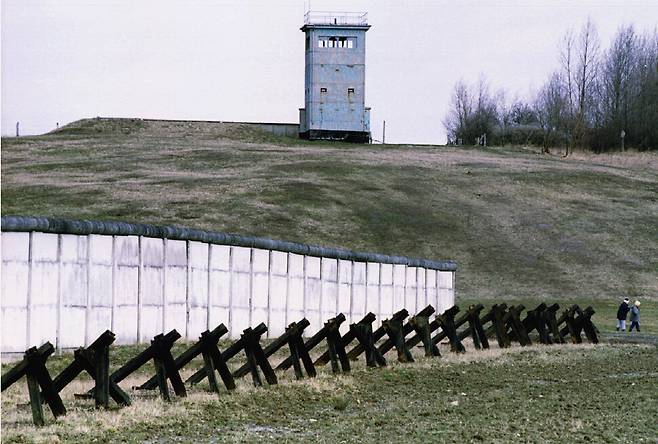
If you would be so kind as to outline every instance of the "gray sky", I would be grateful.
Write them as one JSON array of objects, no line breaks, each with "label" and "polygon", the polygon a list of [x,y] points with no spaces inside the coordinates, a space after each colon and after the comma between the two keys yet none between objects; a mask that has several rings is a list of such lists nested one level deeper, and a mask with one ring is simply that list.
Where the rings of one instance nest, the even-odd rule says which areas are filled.
[{"label": "gray sky", "polygon": [[[16,121],[20,121],[22,134],[39,134],[76,119],[99,116],[245,121],[298,122],[298,107],[303,106],[304,42],[301,26],[306,1],[192,0],[182,1],[56,0],[46,1],[2,0],[2,135],[14,135]],[[312,11],[368,11],[371,28],[367,35],[366,62],[366,105],[372,107],[371,124],[374,139],[381,139],[382,120],[386,119],[387,143],[446,143],[442,124],[454,83],[460,78],[473,83],[483,73],[495,88],[501,87],[522,97],[538,87],[558,65],[558,41],[569,27],[578,28],[591,16],[606,48],[619,25],[633,23],[638,31],[655,29],[658,19],[658,1],[593,1],[405,1],[377,0],[345,1],[311,0]]]}]

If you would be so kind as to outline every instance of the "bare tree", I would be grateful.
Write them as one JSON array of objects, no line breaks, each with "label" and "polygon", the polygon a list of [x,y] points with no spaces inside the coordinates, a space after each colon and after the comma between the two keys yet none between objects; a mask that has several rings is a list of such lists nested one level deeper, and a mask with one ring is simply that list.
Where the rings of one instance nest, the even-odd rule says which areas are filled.
[{"label": "bare tree", "polygon": [[470,86],[461,81],[455,85],[450,110],[443,122],[451,139],[474,143],[477,138],[486,133],[491,143],[531,143],[543,145],[543,151],[547,152],[550,146],[566,145],[565,157],[577,146],[598,152],[619,147],[622,129],[625,135],[625,145],[642,149],[658,149],[658,47],[658,29],[642,34],[636,33],[632,25],[620,27],[609,48],[602,52],[595,25],[589,18],[577,34],[568,30],[559,44],[560,66],[528,103],[517,99],[507,103],[503,92],[493,94],[485,78],[481,77],[477,84]]},{"label": "bare tree", "polygon": [[586,131],[591,121],[592,116],[589,112],[593,109],[594,95],[596,85],[600,45],[597,31],[595,26],[589,17],[587,21],[582,27],[578,38],[577,55],[577,69],[575,79],[575,84],[577,88],[577,110],[573,135],[575,143],[582,146],[585,142]]},{"label": "bare tree", "polygon": [[455,86],[451,100],[450,109],[443,121],[444,126],[448,132],[448,137],[450,141],[472,144],[476,144],[480,137],[486,134],[489,140],[499,124],[498,109],[498,103],[501,99],[501,95],[492,95],[488,83],[485,78],[481,77],[476,85],[470,87],[461,80]]},{"label": "bare tree", "polygon": [[569,155],[573,145],[583,145],[587,129],[593,117],[594,94],[596,86],[600,46],[597,30],[593,22],[589,18],[576,37],[573,30],[568,30],[560,43],[560,57],[563,73],[562,77],[569,107],[570,121],[570,132],[572,143],[568,144],[565,156]]},{"label": "bare tree", "polygon": [[559,72],[554,72],[542,87],[536,96],[533,105],[535,115],[543,132],[543,153],[548,153],[550,146],[558,145],[563,140],[568,131],[567,125],[570,113],[569,108],[568,95],[563,87],[564,81]]},{"label": "bare tree", "polygon": [[443,124],[448,133],[448,141],[456,144],[460,143],[459,139],[464,137],[464,132],[466,131],[467,123],[472,113],[472,100],[469,94],[468,87],[463,80],[459,80],[455,86],[453,92],[451,99],[450,109],[443,121]]}]

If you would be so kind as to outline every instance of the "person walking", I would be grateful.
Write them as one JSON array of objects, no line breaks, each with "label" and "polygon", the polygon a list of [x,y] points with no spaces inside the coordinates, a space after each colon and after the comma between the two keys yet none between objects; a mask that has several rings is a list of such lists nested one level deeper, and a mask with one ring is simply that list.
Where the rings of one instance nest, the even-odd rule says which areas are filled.
[{"label": "person walking", "polygon": [[623,302],[620,305],[617,312],[617,326],[616,330],[619,331],[621,328],[621,331],[625,331],[626,321],[627,316],[630,309],[629,304],[629,298],[624,298]]},{"label": "person walking", "polygon": [[632,307],[630,311],[631,313],[630,319],[631,321],[631,325],[629,329],[629,332],[633,331],[634,326],[637,330],[637,332],[640,332],[640,305],[641,305],[640,301],[636,300],[633,307]]}]

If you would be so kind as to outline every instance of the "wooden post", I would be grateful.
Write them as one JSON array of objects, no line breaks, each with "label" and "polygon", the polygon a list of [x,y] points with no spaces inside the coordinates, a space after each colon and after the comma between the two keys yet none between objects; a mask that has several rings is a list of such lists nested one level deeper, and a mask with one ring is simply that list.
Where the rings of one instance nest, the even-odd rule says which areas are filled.
[{"label": "wooden post", "polygon": [[109,405],[109,346],[104,346],[94,353],[95,363],[96,365],[94,378],[95,380],[95,403],[97,408],[102,407],[107,409]]},{"label": "wooden post", "polygon": [[[210,347],[207,346],[202,348],[202,356],[204,363],[204,367],[207,377],[211,391],[215,392],[219,392],[219,387],[216,379],[214,362],[210,352]],[[209,344],[208,338],[209,332],[205,331],[201,333],[201,341],[207,343],[203,345]]]},{"label": "wooden post", "polygon": [[294,322],[288,326],[286,330],[291,357],[293,361],[293,366],[297,380],[303,378],[303,374],[300,363],[301,360],[308,376],[314,378],[317,374],[315,368],[302,339],[302,333],[305,326],[303,327]]},{"label": "wooden post", "polygon": [[[294,331],[288,328],[284,334],[275,339],[263,349],[266,358],[268,358],[284,346],[289,343],[290,334]],[[300,338],[304,329],[308,327],[310,323],[306,318],[302,318],[299,322],[290,324],[296,326],[295,332],[299,332]],[[249,368],[246,363],[233,373],[234,378],[242,377],[249,373]]]},{"label": "wooden post", "polygon": [[522,322],[527,334],[534,330],[538,332],[541,344],[549,344],[552,342],[549,338],[543,313],[547,308],[546,304],[542,302],[542,303],[532,310],[528,310],[525,318]]},{"label": "wooden post", "polygon": [[599,341],[596,328],[591,320],[591,318],[595,313],[594,309],[589,305],[587,308],[579,313],[579,319],[584,331],[587,338],[590,343],[597,344],[599,343]]},{"label": "wooden post", "polygon": [[371,322],[360,322],[355,324],[350,324],[350,331],[354,332],[354,336],[361,344],[365,352],[366,360],[366,365],[369,367],[386,366],[386,361],[381,352],[375,347]]},{"label": "wooden post", "polygon": [[450,342],[450,348],[452,352],[460,353],[464,353],[465,349],[457,335],[454,317],[459,310],[459,306],[455,305],[454,306],[445,311],[442,314],[435,316],[441,328],[447,336]]},{"label": "wooden post", "polygon": [[507,306],[503,303],[504,304],[494,304],[491,309],[493,326],[492,327],[496,335],[497,341],[500,348],[506,348],[511,346],[511,342],[507,333],[507,328],[503,319],[506,313]]},{"label": "wooden post", "polygon": [[426,357],[440,357],[441,354],[437,345],[432,342],[429,318],[428,316],[424,316],[416,315],[409,320],[410,325],[414,328],[414,330],[418,335],[424,347]]},{"label": "wooden post", "polygon": [[31,410],[32,411],[33,423],[37,426],[41,426],[45,425],[45,422],[39,387],[36,377],[32,372],[27,372],[26,374]]},{"label": "wooden post", "polygon": [[564,312],[559,321],[558,325],[565,321],[566,325],[560,332],[564,337],[567,333],[571,336],[572,343],[578,344],[582,343],[581,332],[581,328],[579,328],[579,324],[574,317],[577,309],[578,311],[579,309],[578,305],[574,304],[568,309]]},{"label": "wooden post", "polygon": [[[394,341],[389,338],[378,347],[380,353],[384,355],[395,346]],[[416,316],[429,316],[434,313],[434,309],[430,304],[417,313]],[[414,330],[413,327],[408,320],[403,327],[402,335],[405,337]],[[414,342],[415,338],[412,338],[408,341],[406,341],[405,346],[410,349],[414,346],[420,341],[420,337],[417,335],[414,337],[418,340]]]},{"label": "wooden post", "polygon": [[171,353],[171,349],[173,342],[164,341],[164,336],[160,334],[155,337],[156,347],[154,359],[158,359],[161,360],[166,372],[167,377],[171,383],[177,396],[182,397],[186,397],[186,391],[185,386],[176,367],[174,359]]},{"label": "wooden post", "polygon": [[523,324],[520,319],[520,314],[525,308],[525,306],[521,304],[515,306],[511,306],[508,311],[504,316],[503,320],[506,324],[506,328],[510,328],[514,336],[519,342],[523,346],[531,345],[531,341],[525,328]]},{"label": "wooden post", "polygon": [[[18,363],[4,374],[1,378],[1,391],[5,391],[7,389],[25,375],[28,365],[28,360],[24,356],[24,359]],[[55,349],[49,341],[37,348],[37,353],[45,360],[53,353]]]},{"label": "wooden post", "polygon": [[[347,333],[340,338],[343,349],[347,348],[352,341],[356,338],[354,332],[350,329]],[[324,365],[330,361],[329,351],[325,352],[313,362],[315,366],[320,366]],[[348,353],[347,354],[348,358],[355,359],[363,351],[357,346]],[[371,313],[367,313],[359,322],[368,322],[372,323],[375,319],[375,315]],[[324,328],[317,333],[322,333],[322,337],[326,337],[326,332]],[[344,320],[344,315],[340,314],[339,317],[342,317],[341,324]],[[312,350],[310,349],[307,342],[307,350]]]},{"label": "wooden post", "polygon": [[469,307],[467,314],[467,320],[475,348],[480,350],[481,348],[488,349],[489,345],[488,340],[482,325],[480,318],[480,313],[483,308],[483,304],[476,304]]},{"label": "wooden post", "polygon": [[405,308],[391,317],[393,318],[382,321],[382,326],[391,340],[393,341],[397,352],[399,362],[414,362],[413,356],[406,346],[405,337],[403,334],[403,321],[408,315],[408,311]]},{"label": "wooden post", "polygon": [[555,303],[548,307],[542,312],[542,316],[547,327],[549,332],[549,339],[554,343],[565,343],[564,338],[560,332],[560,331],[556,317],[556,313],[560,308],[559,304]]},{"label": "wooden post", "polygon": [[325,323],[326,334],[325,335],[333,373],[344,372],[349,372],[351,368],[350,362],[343,344],[339,329],[340,325],[345,319],[344,316],[341,318],[332,318]]},{"label": "wooden post", "polygon": [[[244,347],[244,342],[242,338],[231,344],[225,351],[221,352],[221,360],[226,363],[233,357],[239,353]],[[193,385],[195,385],[207,377],[205,367],[200,369],[185,381]],[[261,323],[253,329],[254,334],[258,335],[259,337],[267,331],[267,326],[263,323]],[[219,361],[215,361],[215,368],[220,368]],[[222,376],[221,371],[219,376]],[[231,389],[227,386],[230,391]]]},{"label": "wooden post", "polygon": [[277,378],[264,353],[259,343],[260,335],[255,334],[253,328],[248,328],[243,331],[241,339],[243,342],[244,349],[255,386],[261,386],[262,382],[258,373],[258,366],[263,373],[268,384],[273,385],[277,384]]},{"label": "wooden post", "polygon": [[[210,351],[213,347],[217,347],[217,343],[222,336],[229,331],[223,323],[211,331],[202,332],[200,339],[194,344],[178,356],[174,361],[176,369],[180,370],[197,356],[202,353],[204,349]],[[156,376],[155,375],[137,388],[141,390],[154,390],[157,386]],[[206,376],[204,372],[202,379]]]},{"label": "wooden post", "polygon": [[[46,357],[40,354],[36,347],[32,347],[25,352],[25,358],[28,364],[26,370],[28,378],[28,384],[30,392],[30,396],[31,402],[36,399],[41,405],[41,397],[38,392],[38,387],[40,387],[45,401],[48,405],[55,417],[66,415],[66,410],[60,397],[54,386],[53,382],[45,365]],[[41,407],[37,408],[32,406],[33,414],[42,412]],[[44,420],[42,415],[41,420]]]}]

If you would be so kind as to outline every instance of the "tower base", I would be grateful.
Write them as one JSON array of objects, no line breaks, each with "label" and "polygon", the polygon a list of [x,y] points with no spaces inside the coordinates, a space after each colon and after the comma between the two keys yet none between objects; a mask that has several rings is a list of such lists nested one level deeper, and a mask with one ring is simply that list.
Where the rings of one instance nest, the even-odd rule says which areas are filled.
[{"label": "tower base", "polygon": [[349,131],[333,130],[309,130],[304,132],[299,132],[299,138],[309,140],[325,140],[340,141],[352,143],[371,143],[371,136],[370,132]]}]

